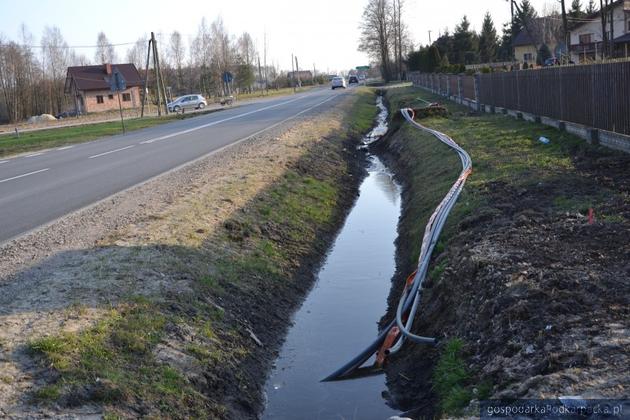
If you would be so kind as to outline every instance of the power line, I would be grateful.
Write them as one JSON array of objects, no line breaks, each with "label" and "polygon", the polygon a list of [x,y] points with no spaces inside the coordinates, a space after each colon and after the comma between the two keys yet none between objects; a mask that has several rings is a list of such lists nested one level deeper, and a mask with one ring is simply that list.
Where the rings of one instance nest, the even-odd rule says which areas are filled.
[{"label": "power line", "polygon": [[20,47],[27,48],[39,48],[44,49],[49,48],[72,49],[90,48],[107,47],[112,47],[134,45],[139,42],[145,43],[147,42],[146,38],[132,42],[118,43],[111,44],[93,45],[54,45],[56,46],[49,45],[47,46],[41,45],[21,44],[12,42],[10,43],[0,43],[0,47],[7,47],[16,45]]}]

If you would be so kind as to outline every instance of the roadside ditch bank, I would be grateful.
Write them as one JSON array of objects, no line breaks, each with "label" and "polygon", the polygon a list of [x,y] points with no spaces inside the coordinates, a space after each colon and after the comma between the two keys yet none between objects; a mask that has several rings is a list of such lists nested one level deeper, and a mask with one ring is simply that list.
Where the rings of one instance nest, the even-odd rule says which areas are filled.
[{"label": "roadside ditch bank", "polygon": [[[2,366],[0,414],[32,417],[104,415],[109,419],[140,416],[226,418],[255,418],[262,411],[262,389],[267,373],[281,343],[291,314],[312,285],[316,271],[356,197],[358,186],[365,172],[362,152],[355,150],[361,136],[371,128],[375,113],[373,92],[361,89],[320,115],[305,116],[283,128],[246,143],[233,157],[229,152],[213,158],[204,172],[187,174],[190,187],[171,196],[167,205],[140,204],[159,210],[117,224],[92,246],[53,252],[19,270],[11,269],[9,277],[3,280],[0,319],[0,360]],[[18,251],[3,249],[10,256]]]},{"label": "roadside ditch bank", "polygon": [[[477,115],[448,102],[449,118],[430,116],[421,123],[446,133],[471,154],[474,170],[452,212],[433,257],[413,332],[441,339],[436,348],[407,343],[385,366],[393,402],[414,418],[430,416],[479,415],[476,401],[487,398],[624,397],[630,381],[620,368],[630,361],[627,349],[630,342],[628,284],[630,250],[625,239],[630,232],[630,175],[625,171],[630,159],[605,149],[584,144],[580,139],[539,124],[503,119],[499,116]],[[426,101],[444,100],[410,87],[388,89],[386,95],[392,118],[389,135],[375,146],[385,158],[402,186],[402,212],[397,243],[397,269],[389,302],[390,311],[384,320],[391,320],[405,279],[415,268],[425,222],[457,176],[461,165],[455,153],[429,134],[419,132],[396,118],[396,111],[403,106],[422,107]],[[588,224],[588,208],[594,209],[595,222]],[[536,141],[541,135],[552,140],[546,145]]]}]

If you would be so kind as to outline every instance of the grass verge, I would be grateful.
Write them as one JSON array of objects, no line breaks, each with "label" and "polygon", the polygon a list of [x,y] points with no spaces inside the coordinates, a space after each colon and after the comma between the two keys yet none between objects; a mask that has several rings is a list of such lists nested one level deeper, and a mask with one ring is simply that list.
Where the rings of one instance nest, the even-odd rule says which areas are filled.
[{"label": "grass verge", "polygon": [[[0,157],[8,156],[22,153],[90,141],[98,138],[122,134],[122,130],[120,121],[107,122],[81,125],[79,126],[63,127],[24,132],[17,137],[13,134],[0,135]],[[166,123],[198,116],[217,111],[210,110],[205,112],[182,114],[169,114],[168,116],[158,117],[133,118],[125,120],[125,127],[128,132],[142,129]]]}]

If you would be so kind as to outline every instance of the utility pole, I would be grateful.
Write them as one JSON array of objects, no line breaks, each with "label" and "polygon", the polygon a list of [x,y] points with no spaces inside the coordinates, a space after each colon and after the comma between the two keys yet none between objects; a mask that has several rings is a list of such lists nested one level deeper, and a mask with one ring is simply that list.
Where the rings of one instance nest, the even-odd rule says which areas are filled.
[{"label": "utility pole", "polygon": [[291,62],[292,66],[292,79],[293,83],[294,93],[296,92],[295,73],[294,62],[294,55],[292,54]]},{"label": "utility pole", "polygon": [[267,47],[266,34],[266,30],[265,28],[264,37],[264,46],[263,50],[264,52],[264,60],[263,58],[264,66],[265,85],[265,89],[268,94],[268,81],[267,70],[268,72],[266,59],[267,57]]},{"label": "utility pole", "polygon": [[257,58],[258,64],[258,79],[261,83],[262,81],[262,77],[261,68],[260,57],[259,54]]},{"label": "utility pole", "polygon": [[296,55],[295,60],[296,78],[296,80],[299,88],[300,87],[301,89],[301,81],[299,76],[299,72],[298,59]]},{"label": "utility pole", "polygon": [[432,44],[431,39],[431,32],[433,31],[429,30],[428,31],[429,41],[429,45],[430,45]]},{"label": "utility pole", "polygon": [[[164,102],[165,114],[168,115],[168,108],[167,104],[166,91],[164,83],[162,76],[156,39],[155,38],[152,31],[152,36],[154,51],[155,66],[157,73],[157,77],[158,93],[161,87],[161,93],[162,97],[161,98]],[[160,102],[157,103],[160,105]]]},{"label": "utility pole", "polygon": [[143,117],[147,97],[148,83],[149,67],[151,52],[153,55],[153,65],[156,83],[157,99],[157,106],[158,116],[161,116],[161,109],[162,99],[164,102],[165,114],[168,115],[168,109],[166,95],[166,91],[160,68],[159,57],[157,46],[157,42],[155,38],[154,32],[151,32],[151,37],[148,44],[147,56],[145,72],[145,77],[143,85],[143,94],[141,112],[141,117]]},{"label": "utility pole", "polygon": [[[568,51],[568,24],[566,10],[565,4],[565,0],[560,0],[561,6],[562,19],[563,29],[563,35],[565,46]],[[562,59],[563,63],[564,63],[564,58]]]}]

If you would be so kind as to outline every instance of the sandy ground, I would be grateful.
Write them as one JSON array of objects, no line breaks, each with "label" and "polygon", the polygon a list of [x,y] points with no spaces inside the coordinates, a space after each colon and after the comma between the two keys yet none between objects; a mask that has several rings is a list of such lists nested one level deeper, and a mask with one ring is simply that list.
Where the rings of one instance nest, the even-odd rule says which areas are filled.
[{"label": "sandy ground", "polygon": [[29,340],[63,331],[76,331],[94,323],[106,309],[129,296],[140,294],[155,298],[173,293],[180,294],[190,291],[190,278],[175,275],[177,270],[159,251],[161,246],[199,246],[226,219],[272,183],[316,141],[340,128],[334,109],[317,116],[303,116],[240,144],[198,161],[188,166],[118,194],[0,247],[0,417],[8,416],[99,415],[100,407],[88,406],[62,410],[31,406],[27,394],[41,385],[39,377],[42,367],[34,363],[23,350]]}]

